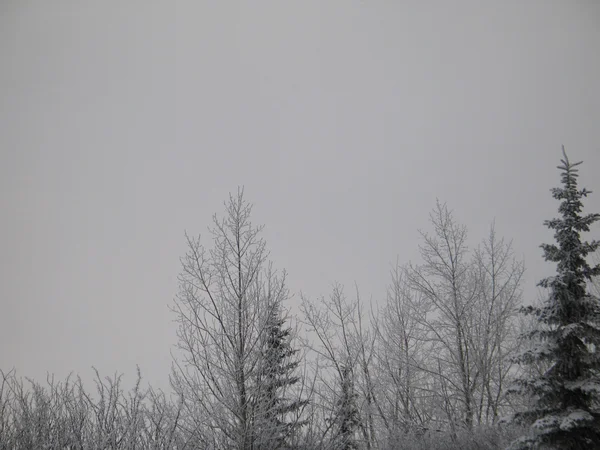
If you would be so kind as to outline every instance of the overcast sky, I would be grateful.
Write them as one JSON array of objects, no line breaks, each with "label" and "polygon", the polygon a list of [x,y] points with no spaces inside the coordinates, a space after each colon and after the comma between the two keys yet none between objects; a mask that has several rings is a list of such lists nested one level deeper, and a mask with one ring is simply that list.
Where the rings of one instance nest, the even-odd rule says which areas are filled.
[{"label": "overcast sky", "polygon": [[515,251],[527,261],[526,297],[537,296],[535,283],[553,269],[543,262],[539,243],[553,239],[541,222],[556,215],[556,205],[548,190],[559,183],[558,165],[563,143],[573,160],[583,160],[580,182],[598,193],[587,200],[587,212],[600,212],[600,3],[592,0],[433,1],[193,1],[42,1],[4,0],[0,2],[0,356],[0,368],[43,380],[47,370],[61,377],[72,371],[88,376],[93,364],[103,373],[133,373],[138,363],[148,382],[166,387],[176,330],[168,306],[176,293],[179,258],[185,251],[184,231],[204,234],[214,212],[223,212],[222,201],[241,184],[254,207],[253,222],[267,225],[264,232],[276,267],[288,269],[290,289],[310,296],[327,295],[334,280],[345,284],[350,295],[355,281],[366,298],[383,299],[392,262],[418,261],[418,228],[428,230],[428,215],[437,197],[453,208],[456,218],[468,226],[472,245],[484,237],[494,217],[498,233],[514,240]]}]

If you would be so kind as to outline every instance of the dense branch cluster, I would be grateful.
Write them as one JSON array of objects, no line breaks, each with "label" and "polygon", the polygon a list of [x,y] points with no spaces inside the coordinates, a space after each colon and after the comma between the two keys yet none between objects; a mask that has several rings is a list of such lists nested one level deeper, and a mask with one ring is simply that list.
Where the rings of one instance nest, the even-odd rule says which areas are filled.
[{"label": "dense branch cluster", "polygon": [[121,376],[102,378],[96,370],[95,393],[86,391],[80,378],[74,379],[69,377],[63,382],[48,378],[45,385],[28,379],[26,384],[12,372],[0,372],[0,449],[79,449],[83,450],[102,449],[153,449],[184,448],[188,439],[183,418],[184,400],[172,398],[159,391],[141,388],[141,376],[139,372],[135,387],[128,393],[122,387]]}]

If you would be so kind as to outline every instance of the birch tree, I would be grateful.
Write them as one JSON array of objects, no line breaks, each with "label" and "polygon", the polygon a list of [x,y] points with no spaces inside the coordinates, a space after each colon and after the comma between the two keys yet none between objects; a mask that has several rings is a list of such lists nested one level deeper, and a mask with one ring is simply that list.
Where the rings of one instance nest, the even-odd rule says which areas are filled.
[{"label": "birch tree", "polygon": [[[321,409],[314,417],[321,422],[321,437],[319,445],[323,448],[338,448],[344,445],[355,445],[356,433],[362,431],[363,437],[367,431],[366,422],[358,419],[358,400],[356,400],[355,375],[358,370],[359,352],[355,344],[356,340],[353,334],[359,307],[358,301],[348,301],[340,284],[335,284],[329,297],[314,302],[303,296],[301,307],[305,323],[312,338],[312,342],[307,344],[316,357],[314,362],[319,384],[312,401]],[[344,417],[350,412],[352,417]]]},{"label": "birch tree", "polygon": [[272,307],[287,299],[285,276],[279,276],[267,262],[268,255],[265,242],[260,235],[262,228],[254,226],[250,219],[252,206],[244,200],[242,189],[235,195],[230,195],[224,218],[213,217],[213,227],[209,229],[213,246],[207,250],[200,238],[187,237],[188,251],[182,259],[182,271],[179,277],[179,289],[174,308],[178,324],[178,348],[183,358],[175,360],[172,381],[173,388],[187,400],[189,414],[195,418],[196,445],[214,448],[232,448],[247,450],[253,448],[257,430],[253,429],[252,407],[257,388],[253,384],[259,366],[261,351]]},{"label": "birch tree", "polygon": [[[467,228],[456,221],[446,205],[438,203],[429,217],[434,230],[433,234],[421,233],[423,242],[420,248],[423,264],[419,266],[410,265],[405,272],[413,297],[420,298],[420,303],[408,302],[412,307],[406,313],[421,327],[420,338],[429,342],[424,346],[434,357],[425,362],[418,362],[416,369],[433,377],[431,388],[441,394],[439,405],[453,431],[458,424],[470,429],[476,424],[495,423],[506,404],[504,396],[508,381],[512,375],[510,360],[517,345],[517,309],[521,301],[521,287],[525,265],[513,255],[512,243],[498,237],[493,223],[487,238],[472,252],[467,245]],[[398,319],[401,325],[406,325],[409,319]]]},{"label": "birch tree", "polygon": [[522,291],[521,287],[525,269],[523,261],[515,257],[511,242],[497,236],[494,223],[492,223],[488,236],[474,252],[474,262],[478,292],[472,313],[474,318],[471,337],[480,375],[480,383],[476,393],[477,397],[476,417],[479,424],[495,423],[503,410],[506,389],[513,373],[512,357],[517,348],[518,330],[517,315],[522,299]]},{"label": "birch tree", "polygon": [[[446,205],[438,202],[430,215],[430,221],[434,229],[433,235],[421,231],[422,243],[419,248],[424,263],[419,266],[411,266],[407,272],[412,288],[419,292],[429,304],[428,312],[418,318],[419,322],[427,328],[437,355],[432,370],[437,370],[437,376],[444,399],[443,407],[446,412],[450,426],[454,429],[457,425],[464,424],[468,429],[472,428],[476,405],[474,395],[481,374],[478,370],[476,350],[470,336],[473,320],[472,312],[477,300],[477,288],[468,252],[466,227],[457,222]],[[459,412],[461,417],[456,417],[454,412]]]},{"label": "birch tree", "polygon": [[398,441],[401,434],[405,434],[428,425],[432,417],[432,406],[429,400],[434,393],[431,388],[431,373],[424,369],[433,355],[429,341],[429,331],[421,320],[426,316],[429,306],[420,293],[411,289],[404,268],[397,263],[392,272],[392,280],[387,292],[387,301],[380,314],[380,318],[377,324],[377,392],[379,411],[390,442]]}]

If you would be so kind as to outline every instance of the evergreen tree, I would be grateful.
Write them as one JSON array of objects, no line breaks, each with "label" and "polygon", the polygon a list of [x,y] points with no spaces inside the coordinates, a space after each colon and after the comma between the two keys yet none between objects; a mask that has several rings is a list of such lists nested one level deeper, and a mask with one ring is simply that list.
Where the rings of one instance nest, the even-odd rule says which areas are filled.
[{"label": "evergreen tree", "polygon": [[569,161],[563,147],[563,159],[560,166],[562,187],[551,189],[553,197],[561,202],[558,210],[561,217],[545,221],[545,225],[554,231],[556,244],[545,244],[541,245],[546,260],[557,263],[557,274],[538,283],[542,287],[548,289],[549,295],[540,307],[526,307],[523,312],[535,316],[538,325],[535,330],[524,336],[534,344],[517,358],[518,362],[527,364],[548,363],[549,369],[540,375],[519,379],[512,391],[529,395],[535,407],[515,415],[516,422],[531,425],[530,434],[515,441],[510,448],[517,449],[545,448],[560,449],[600,449],[600,412],[598,400],[600,385],[600,300],[586,290],[586,284],[591,278],[600,274],[600,265],[590,266],[586,260],[587,255],[595,251],[600,245],[598,241],[586,242],[581,240],[580,233],[589,231],[592,224],[600,219],[600,214],[582,214],[582,199],[592,192],[577,188],[578,164]]},{"label": "evergreen tree", "polygon": [[351,365],[349,363],[341,367],[341,376],[340,395],[336,405],[337,409],[334,421],[336,425],[336,431],[334,448],[337,450],[357,450],[358,446],[355,435],[360,423],[359,411],[357,405],[357,394],[355,390]]},{"label": "evergreen tree", "polygon": [[262,450],[271,449],[288,449],[293,447],[293,439],[299,429],[305,423],[299,420],[300,414],[307,401],[302,399],[294,388],[301,380],[295,373],[301,361],[297,358],[298,349],[292,349],[291,342],[292,332],[291,328],[284,328],[285,320],[282,316],[280,305],[276,302],[271,306],[263,341],[262,355],[256,381],[257,391],[255,402],[255,416],[257,433],[254,448]]}]

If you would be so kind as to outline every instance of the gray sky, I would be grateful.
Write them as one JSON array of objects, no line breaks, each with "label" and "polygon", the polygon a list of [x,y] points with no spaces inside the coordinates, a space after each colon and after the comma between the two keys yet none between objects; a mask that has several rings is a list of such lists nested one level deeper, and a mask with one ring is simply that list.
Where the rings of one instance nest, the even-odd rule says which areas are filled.
[{"label": "gray sky", "polygon": [[254,203],[254,222],[266,224],[265,233],[276,267],[288,269],[290,290],[314,296],[328,293],[333,280],[343,282],[349,295],[356,280],[364,297],[383,298],[391,262],[417,260],[418,228],[427,229],[428,213],[439,196],[469,228],[472,244],[484,237],[494,216],[499,234],[514,239],[515,250],[527,260],[526,296],[536,296],[535,283],[552,269],[541,260],[539,244],[552,238],[541,223],[557,213],[548,189],[557,185],[561,143],[575,160],[583,160],[581,184],[599,192],[587,200],[587,212],[600,212],[600,8],[598,1],[348,1],[160,2],[138,1],[88,2],[3,0],[0,5],[0,202],[2,225],[0,239],[0,367],[40,379],[47,370],[62,377],[72,370],[88,377],[94,364],[104,373],[122,371],[132,375],[138,363],[148,382],[166,387],[175,335],[174,318],[167,308],[176,292],[180,257],[185,251],[184,231],[203,234],[230,191],[245,184],[247,198]]}]

